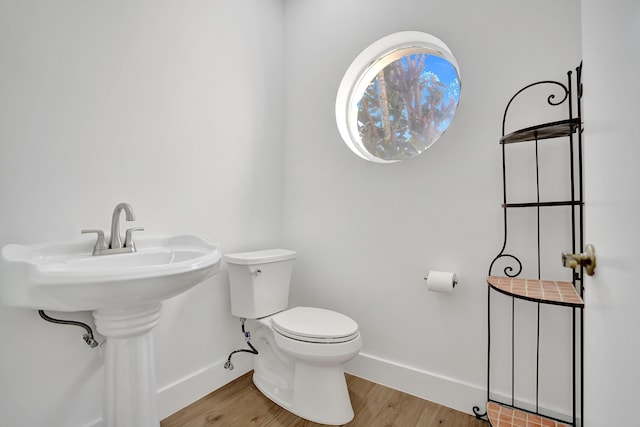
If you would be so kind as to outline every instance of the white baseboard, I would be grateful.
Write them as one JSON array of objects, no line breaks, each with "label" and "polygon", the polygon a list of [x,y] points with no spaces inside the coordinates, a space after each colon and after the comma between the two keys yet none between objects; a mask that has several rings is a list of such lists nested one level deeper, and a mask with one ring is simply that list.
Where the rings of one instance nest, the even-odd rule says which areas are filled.
[{"label": "white baseboard", "polygon": [[[365,353],[361,353],[345,365],[345,371],[350,374],[439,404],[453,409],[473,415],[472,407],[479,406],[483,413],[486,400],[486,388],[480,386],[419,369]],[[172,383],[164,386],[158,390],[157,404],[160,421],[253,369],[253,358],[238,358],[234,360],[235,369],[231,371],[224,369],[225,359],[219,360]],[[84,427],[102,427],[102,420],[98,419]],[[566,413],[562,411],[552,411],[554,416],[566,419]]]},{"label": "white baseboard", "polygon": [[[485,412],[486,398],[486,386],[480,386],[401,364],[366,353],[361,353],[345,366],[345,371],[351,374],[394,389],[473,415],[473,407],[478,406],[481,412]],[[555,418],[567,420],[572,419],[568,409],[560,409],[549,404],[542,404],[542,413]],[[509,393],[493,391],[492,398],[505,402],[510,402]],[[535,402],[520,400],[515,403],[520,407],[535,410]]]},{"label": "white baseboard", "polygon": [[158,391],[157,401],[158,415],[161,420],[176,412],[230,382],[250,371],[253,367],[253,358],[244,357],[239,357],[234,359],[234,369],[230,371],[225,369],[224,366],[226,359],[219,360],[210,365],[192,373],[172,383],[162,387]]},{"label": "white baseboard", "polygon": [[[223,368],[227,359],[217,361],[174,382],[158,389],[157,398],[158,419],[161,420],[180,410],[201,398],[250,371],[253,367],[253,360],[250,358],[239,358],[234,359],[234,369],[230,371]],[[103,427],[103,420],[100,418],[83,426],[85,427]]]},{"label": "white baseboard", "polygon": [[[234,369],[230,371],[225,369],[224,366],[226,359],[219,360],[172,383],[158,389],[157,400],[158,419],[161,420],[180,410],[217,389],[243,375],[253,369],[253,362],[252,358],[245,358],[239,357],[234,360]],[[82,427],[103,427],[103,420],[100,418],[87,424]]]},{"label": "white baseboard", "polygon": [[[473,405],[483,407],[486,400],[486,392],[484,388],[401,364],[364,353],[360,354],[345,366],[346,372],[363,378],[472,415]],[[158,406],[159,418],[163,419],[240,376],[253,369],[251,358],[239,358],[234,361],[235,369],[229,372],[223,368],[225,360],[221,360],[158,390]]]},{"label": "white baseboard", "polygon": [[365,353],[361,353],[344,367],[346,372],[368,380],[439,404],[466,413],[473,414],[472,410],[473,406],[479,406],[483,409],[486,399],[486,388],[409,366],[398,363]]}]

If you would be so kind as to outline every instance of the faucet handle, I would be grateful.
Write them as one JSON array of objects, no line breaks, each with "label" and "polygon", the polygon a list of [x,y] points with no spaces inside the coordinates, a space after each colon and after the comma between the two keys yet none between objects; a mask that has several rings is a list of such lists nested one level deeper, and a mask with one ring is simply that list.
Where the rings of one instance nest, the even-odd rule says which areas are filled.
[{"label": "faucet handle", "polygon": [[135,245],[133,241],[133,232],[138,231],[142,231],[145,229],[142,227],[135,227],[133,228],[127,229],[125,232],[125,239],[124,246],[122,247],[128,248],[132,248],[133,251],[135,251]]},{"label": "faucet handle", "polygon": [[105,238],[104,233],[102,230],[96,229],[84,229],[80,231],[82,234],[95,233],[97,234],[97,240],[93,250],[94,254],[100,250],[106,249]]}]

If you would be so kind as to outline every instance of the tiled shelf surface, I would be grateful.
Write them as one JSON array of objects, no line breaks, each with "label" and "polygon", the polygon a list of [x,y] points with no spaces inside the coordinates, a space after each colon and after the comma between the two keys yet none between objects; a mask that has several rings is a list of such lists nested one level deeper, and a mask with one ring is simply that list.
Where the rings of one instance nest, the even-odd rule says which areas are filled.
[{"label": "tiled shelf surface", "polygon": [[531,301],[560,305],[576,307],[583,307],[584,303],[572,283],[568,282],[505,277],[499,276],[487,276],[487,282],[491,287],[503,293]]},{"label": "tiled shelf surface", "polygon": [[495,402],[487,402],[487,413],[489,421],[492,427],[570,427],[570,424],[568,424],[531,413],[499,404]]}]

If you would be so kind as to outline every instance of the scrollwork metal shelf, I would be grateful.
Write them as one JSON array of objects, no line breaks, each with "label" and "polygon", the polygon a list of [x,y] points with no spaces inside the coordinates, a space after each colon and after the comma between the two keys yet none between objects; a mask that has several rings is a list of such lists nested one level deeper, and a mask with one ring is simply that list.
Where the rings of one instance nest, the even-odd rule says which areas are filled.
[{"label": "scrollwork metal shelf", "polygon": [[511,208],[534,207],[543,207],[566,206],[579,206],[583,203],[579,201],[573,201],[570,200],[566,201],[560,201],[538,202],[514,203],[505,203],[500,206],[506,208]]},{"label": "scrollwork metal shelf", "polygon": [[[532,426],[577,427],[583,416],[582,370],[583,312],[584,306],[582,284],[583,270],[573,272],[571,282],[542,279],[541,254],[541,228],[540,209],[563,207],[570,210],[571,220],[570,236],[573,252],[584,246],[583,235],[582,125],[581,114],[582,84],[581,80],[582,64],[576,68],[575,81],[576,87],[571,86],[574,80],[573,71],[567,72],[567,84],[550,80],[539,81],[526,86],[514,94],[507,104],[503,115],[501,145],[502,149],[504,237],[502,248],[490,264],[487,280],[488,287],[487,312],[487,382],[486,409],[484,413],[477,405],[472,408],[477,418],[487,420],[493,427],[514,426]],[[568,414],[557,418],[542,413],[547,411],[539,407],[540,351],[540,304],[548,304],[566,307],[572,310],[572,344],[571,357],[572,397],[571,420]],[[515,299],[528,301],[537,305],[535,405],[524,405],[515,396]],[[492,291],[512,297],[511,312],[511,396],[500,395],[492,389],[491,363],[492,351],[491,299]],[[543,201],[540,195],[538,140],[560,139],[568,140],[569,156],[570,196],[569,200]],[[556,91],[546,98],[550,107],[567,106],[567,119],[536,125],[505,134],[505,126],[509,110],[514,100],[521,94],[534,86],[548,87]],[[518,257],[506,251],[508,239],[508,211],[512,208],[537,208],[537,278],[519,278],[524,268]],[[535,143],[536,200],[528,202],[507,202],[507,166],[505,158],[505,147],[511,143],[531,142]],[[499,276],[494,273],[498,260],[504,267]]]},{"label": "scrollwork metal shelf", "polygon": [[577,118],[573,118],[565,120],[538,125],[518,130],[502,137],[500,140],[500,144],[506,144],[556,138],[568,136],[576,132],[580,126],[580,120]]}]

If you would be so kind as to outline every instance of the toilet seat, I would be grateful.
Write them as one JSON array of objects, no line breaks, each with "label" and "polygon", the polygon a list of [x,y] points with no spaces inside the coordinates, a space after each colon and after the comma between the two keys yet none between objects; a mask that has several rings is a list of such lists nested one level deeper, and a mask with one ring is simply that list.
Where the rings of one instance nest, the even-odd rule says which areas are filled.
[{"label": "toilet seat", "polygon": [[300,341],[315,343],[343,343],[354,339],[359,335],[357,323],[346,315],[326,309],[307,307],[296,307],[276,314],[271,317],[271,325],[273,330],[286,337]]}]

